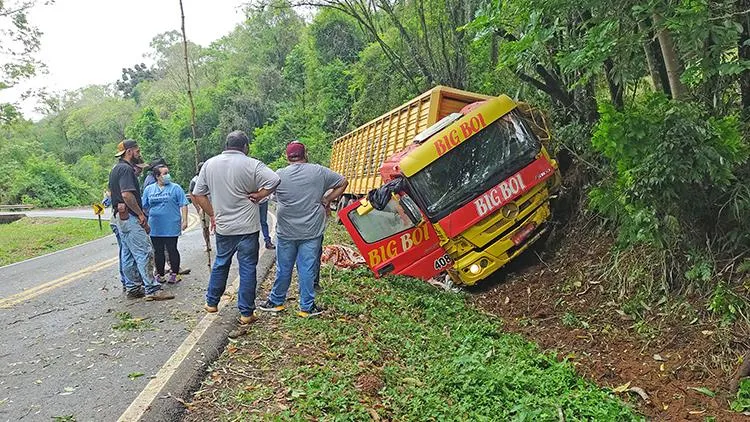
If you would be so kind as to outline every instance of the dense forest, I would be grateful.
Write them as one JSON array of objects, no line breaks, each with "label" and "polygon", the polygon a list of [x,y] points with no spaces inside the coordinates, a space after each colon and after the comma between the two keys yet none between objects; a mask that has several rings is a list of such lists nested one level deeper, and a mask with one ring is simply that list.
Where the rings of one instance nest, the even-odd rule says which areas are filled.
[{"label": "dense forest", "polygon": [[[539,106],[548,113],[554,134],[553,148],[565,170],[566,192],[573,219],[582,214],[616,233],[622,248],[635,248],[655,258],[664,289],[702,287],[726,266],[743,260],[750,244],[750,170],[747,163],[750,110],[750,0],[602,0],[583,2],[564,0],[319,0],[307,1],[275,0],[248,4],[245,21],[206,48],[189,42],[188,49],[197,119],[198,154],[203,160],[221,151],[226,133],[242,128],[252,136],[251,154],[274,167],[283,166],[282,149],[290,139],[301,139],[310,146],[312,160],[326,164],[333,139],[438,84],[494,95],[503,93]],[[23,117],[11,103],[0,106],[0,202],[55,207],[89,203],[101,197],[116,143],[128,136],[139,141],[146,158],[165,157],[178,181],[186,185],[195,168],[181,33],[174,31],[154,36],[148,54],[150,65],[135,63],[123,70],[121,79],[105,86],[90,86],[71,92],[41,94],[40,109],[45,117],[35,123]],[[39,32],[6,5],[1,17],[26,44],[15,44],[16,52],[36,50]],[[32,74],[36,64],[31,61],[4,64],[1,88]],[[729,292],[721,307],[736,303]]]}]

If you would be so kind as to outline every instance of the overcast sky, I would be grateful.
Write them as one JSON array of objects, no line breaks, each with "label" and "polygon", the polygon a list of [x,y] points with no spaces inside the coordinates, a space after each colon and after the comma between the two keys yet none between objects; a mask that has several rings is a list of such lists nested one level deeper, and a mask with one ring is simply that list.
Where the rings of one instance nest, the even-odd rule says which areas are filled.
[{"label": "overcast sky", "polygon": [[[163,32],[180,29],[180,13],[178,0],[56,0],[55,4],[49,6],[37,5],[30,14],[30,21],[44,33],[38,58],[48,66],[48,74],[39,76],[14,88],[0,91],[0,102],[18,102],[22,92],[29,88],[49,87],[50,91],[70,90],[92,84],[112,83],[120,78],[122,68],[146,61],[143,56],[149,49],[149,43],[154,36]],[[246,0],[183,0],[185,10],[187,35],[190,40],[204,46],[230,32],[244,17],[241,6]],[[24,114],[30,117],[34,104],[26,101],[22,106]]]}]

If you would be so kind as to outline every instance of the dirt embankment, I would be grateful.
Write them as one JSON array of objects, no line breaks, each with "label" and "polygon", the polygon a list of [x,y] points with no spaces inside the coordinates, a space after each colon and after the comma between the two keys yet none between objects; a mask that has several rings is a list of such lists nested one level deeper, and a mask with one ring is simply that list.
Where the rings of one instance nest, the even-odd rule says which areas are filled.
[{"label": "dirt embankment", "polygon": [[[658,420],[703,420],[711,415],[718,420],[747,420],[747,417],[729,410],[730,386],[739,358],[750,348],[750,329],[744,321],[728,325],[715,320],[706,309],[707,297],[678,297],[671,295],[645,297],[637,286],[643,274],[615,274],[618,270],[612,263],[613,239],[579,232],[566,239],[552,252],[541,255],[531,251],[508,268],[498,278],[472,291],[471,300],[486,312],[503,318],[505,330],[520,333],[539,344],[542,348],[557,351],[559,358],[571,361],[579,373],[602,387],[611,387],[644,414]],[[629,278],[632,282],[629,287],[621,284]],[[629,259],[637,261],[639,257],[631,255]]]}]

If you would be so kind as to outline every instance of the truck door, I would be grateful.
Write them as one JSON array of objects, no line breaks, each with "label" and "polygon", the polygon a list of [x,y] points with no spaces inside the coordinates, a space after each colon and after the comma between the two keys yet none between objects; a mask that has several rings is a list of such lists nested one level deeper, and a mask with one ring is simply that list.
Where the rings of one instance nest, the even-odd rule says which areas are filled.
[{"label": "truck door", "polygon": [[[339,217],[367,262],[377,278],[390,273],[415,277],[427,280],[452,266],[450,259],[443,248],[439,244],[439,240],[433,226],[424,218],[416,205],[407,195],[393,196],[383,211],[364,205],[358,200],[340,211]],[[362,212],[361,206],[367,211]]]}]

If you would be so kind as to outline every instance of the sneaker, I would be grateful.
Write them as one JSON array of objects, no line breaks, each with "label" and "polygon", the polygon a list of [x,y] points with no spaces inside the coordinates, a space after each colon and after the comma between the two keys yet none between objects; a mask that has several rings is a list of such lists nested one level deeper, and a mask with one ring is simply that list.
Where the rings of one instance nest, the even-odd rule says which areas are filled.
[{"label": "sneaker", "polygon": [[145,295],[145,300],[148,301],[161,301],[173,299],[175,298],[175,296],[166,292],[163,290],[159,290],[151,294]]},{"label": "sneaker", "polygon": [[169,284],[175,284],[183,280],[180,274],[170,273],[166,281]]},{"label": "sneaker", "polygon": [[204,304],[204,310],[208,313],[214,313],[218,312],[218,308],[217,306],[213,306],[206,304]]},{"label": "sneaker", "polygon": [[272,241],[268,240],[269,241],[265,241],[265,249],[272,250],[273,250],[276,248]]},{"label": "sneaker", "polygon": [[145,294],[144,290],[141,288],[137,288],[135,289],[127,292],[126,294],[127,298],[132,299],[137,299],[142,298],[146,295]]},{"label": "sneaker", "polygon": [[241,316],[239,317],[239,321],[240,325],[247,325],[257,321],[260,318],[253,313],[249,316]]},{"label": "sneaker", "polygon": [[284,304],[278,305],[274,304],[269,300],[268,300],[258,307],[259,310],[267,312],[273,312],[275,313],[283,311],[285,308]]},{"label": "sneaker", "polygon": [[166,281],[166,277],[163,275],[155,274],[155,281],[161,284],[164,284]]},{"label": "sneaker", "polygon": [[299,317],[307,318],[314,317],[320,315],[324,312],[324,309],[319,308],[317,305],[313,304],[311,308],[309,310],[305,311],[301,310],[297,313]]}]

